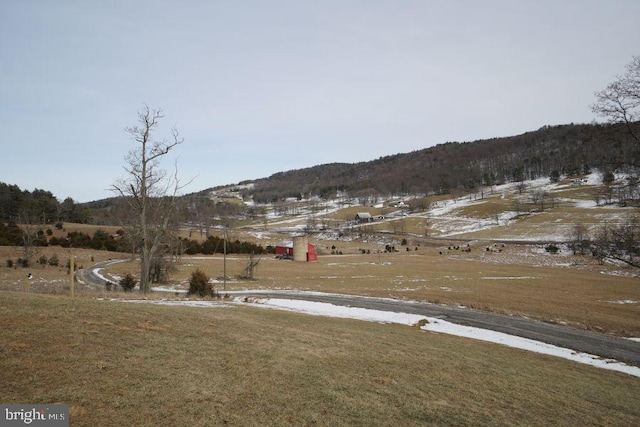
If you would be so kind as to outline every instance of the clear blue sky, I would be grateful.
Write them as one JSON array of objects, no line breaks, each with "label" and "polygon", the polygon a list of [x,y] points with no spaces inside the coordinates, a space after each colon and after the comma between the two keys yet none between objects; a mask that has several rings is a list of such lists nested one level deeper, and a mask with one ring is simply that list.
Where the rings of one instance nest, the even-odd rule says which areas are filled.
[{"label": "clear blue sky", "polygon": [[123,174],[124,156],[135,146],[123,129],[136,124],[137,112],[144,103],[165,113],[158,136],[168,136],[175,125],[186,141],[170,155],[168,167],[177,159],[182,178],[196,178],[185,191],[189,192],[323,163],[364,161],[401,152],[407,152],[450,141],[464,141],[519,134],[546,125],[590,122],[595,118],[589,109],[594,94],[621,73],[633,55],[640,55],[640,0],[443,1],[427,0],[220,1],[114,0],[0,0],[0,181],[31,190],[38,188],[50,191],[60,200],[92,201],[114,195],[108,189]]}]

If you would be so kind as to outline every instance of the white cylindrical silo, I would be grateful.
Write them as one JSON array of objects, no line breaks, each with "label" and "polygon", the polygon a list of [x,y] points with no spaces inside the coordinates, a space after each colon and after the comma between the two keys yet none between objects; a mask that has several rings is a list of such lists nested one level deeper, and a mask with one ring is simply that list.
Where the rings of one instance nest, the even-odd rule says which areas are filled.
[{"label": "white cylindrical silo", "polygon": [[299,236],[293,238],[293,261],[307,261],[308,241],[308,236]]}]

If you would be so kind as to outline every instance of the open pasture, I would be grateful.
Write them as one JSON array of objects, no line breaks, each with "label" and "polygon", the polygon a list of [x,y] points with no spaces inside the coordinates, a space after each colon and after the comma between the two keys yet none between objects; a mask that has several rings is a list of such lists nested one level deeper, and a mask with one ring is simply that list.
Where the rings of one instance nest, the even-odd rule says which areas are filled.
[{"label": "open pasture", "polygon": [[[76,299],[69,298],[70,276],[65,266],[72,253],[79,268],[110,259],[123,259],[99,272],[115,282],[128,273],[139,275],[139,263],[126,254],[52,247],[38,248],[35,258],[58,256],[60,266],[33,264],[30,268],[6,267],[6,260],[22,257],[21,248],[1,247],[0,258],[0,319],[5,327],[0,334],[0,368],[4,373],[0,396],[3,402],[69,403],[73,425],[509,425],[639,425],[640,417],[636,396],[640,394],[640,384],[635,377],[497,345],[426,332],[412,327],[313,316],[221,303],[219,308],[168,307],[112,301],[141,296],[76,284]],[[252,280],[241,279],[248,257],[234,254],[226,256],[227,281],[223,284],[224,256],[183,256],[162,290],[144,298],[183,299],[189,277],[198,267],[211,277],[218,291],[248,289],[295,289],[374,296],[455,305],[542,320],[627,337],[640,337],[640,288],[636,271],[619,264],[599,264],[590,256],[573,255],[564,244],[557,255],[544,251],[545,241],[565,242],[572,226],[580,222],[592,230],[604,221],[619,221],[634,210],[592,206],[584,189],[568,189],[556,206],[513,220],[508,220],[516,193],[493,194],[478,202],[439,200],[434,210],[391,218],[346,230],[342,236],[323,231],[310,239],[319,255],[318,263],[294,262],[263,255]],[[233,228],[230,238],[274,245],[309,225],[305,214]],[[337,224],[366,209],[353,207],[328,214]],[[394,246],[397,252],[384,253],[386,245]]]},{"label": "open pasture", "polygon": [[492,344],[422,331],[413,327],[319,317],[226,304],[218,308],[170,307],[102,300],[82,295],[72,299],[65,296],[0,292],[0,345],[3,380],[0,384],[0,399],[4,402],[65,403],[70,406],[71,426],[129,425],[134,426],[169,425],[209,426],[222,425],[329,425],[334,426],[407,425],[637,425],[640,419],[637,397],[640,393],[640,383],[636,377]]},{"label": "open pasture", "polygon": [[[453,246],[413,248],[396,253],[381,253],[321,256],[318,262],[311,263],[280,260],[265,255],[256,269],[256,280],[250,281],[235,278],[241,275],[247,260],[245,256],[231,255],[227,257],[227,278],[226,289],[297,289],[425,301],[441,304],[458,305],[501,313],[521,316],[629,337],[640,337],[640,289],[637,278],[625,275],[625,270],[617,266],[599,265],[589,257],[546,253],[541,246],[500,244],[494,245],[477,245],[470,247],[470,252],[465,252],[463,247],[456,250]],[[184,257],[174,276],[175,289],[187,290],[190,273],[199,268],[212,278],[217,279],[216,288],[222,293],[223,257]],[[127,273],[135,274],[139,265],[135,262],[127,261],[110,267],[106,271],[120,277]]]}]

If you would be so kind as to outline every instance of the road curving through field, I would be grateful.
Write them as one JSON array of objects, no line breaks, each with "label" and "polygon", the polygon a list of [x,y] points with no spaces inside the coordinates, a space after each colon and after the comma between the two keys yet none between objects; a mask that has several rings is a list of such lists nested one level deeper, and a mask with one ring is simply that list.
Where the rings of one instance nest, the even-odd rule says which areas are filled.
[{"label": "road curving through field", "polygon": [[[357,307],[375,310],[413,314],[438,318],[452,323],[500,332],[598,356],[607,359],[612,359],[640,367],[640,342],[624,338],[520,317],[503,315],[461,307],[446,306],[424,302],[369,297],[353,295],[289,290],[244,290],[242,291],[228,291],[228,295],[264,298],[281,298],[328,303],[341,306]],[[92,286],[104,286],[104,279],[98,271],[113,263],[119,262],[123,260],[109,260],[94,265],[77,273],[80,279]]]}]

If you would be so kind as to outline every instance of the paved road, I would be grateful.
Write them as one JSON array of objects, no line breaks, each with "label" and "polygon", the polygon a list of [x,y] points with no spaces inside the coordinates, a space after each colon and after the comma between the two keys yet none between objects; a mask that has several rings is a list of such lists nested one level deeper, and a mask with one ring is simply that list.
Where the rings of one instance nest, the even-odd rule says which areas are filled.
[{"label": "paved road", "polygon": [[99,270],[107,267],[112,264],[126,261],[127,260],[115,259],[97,263],[90,267],[86,269],[81,269],[76,272],[76,277],[88,285],[94,287],[104,288],[105,280],[98,274]]},{"label": "paved road", "polygon": [[[229,294],[269,298],[284,298],[329,303],[336,305],[358,307],[384,311],[407,313],[439,318],[453,323],[501,332],[534,340],[631,364],[640,367],[640,342],[608,335],[528,319],[485,312],[471,309],[439,305],[419,302],[357,296],[350,295],[325,294],[314,292],[288,291],[248,291],[231,291]],[[95,271],[122,260],[111,260],[96,264],[90,268],[77,272],[81,279],[91,285],[103,287],[104,281]]]}]

